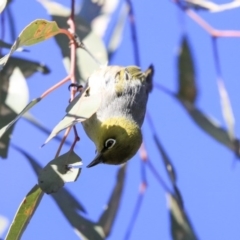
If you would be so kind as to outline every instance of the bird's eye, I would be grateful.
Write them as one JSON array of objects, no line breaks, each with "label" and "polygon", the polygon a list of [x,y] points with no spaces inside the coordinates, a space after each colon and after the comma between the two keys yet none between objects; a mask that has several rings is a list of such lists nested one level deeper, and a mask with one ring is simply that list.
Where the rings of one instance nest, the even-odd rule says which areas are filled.
[{"label": "bird's eye", "polygon": [[108,149],[112,148],[115,144],[116,142],[116,140],[111,138],[105,141],[105,147]]}]

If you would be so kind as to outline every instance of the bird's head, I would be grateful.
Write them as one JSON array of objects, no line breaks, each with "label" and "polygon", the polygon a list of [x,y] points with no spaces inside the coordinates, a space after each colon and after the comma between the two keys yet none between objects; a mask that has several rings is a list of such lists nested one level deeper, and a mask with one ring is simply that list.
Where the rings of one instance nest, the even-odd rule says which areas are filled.
[{"label": "bird's head", "polygon": [[111,164],[115,165],[123,163],[133,157],[139,148],[142,142],[142,136],[140,127],[132,120],[125,117],[114,117],[106,120],[102,122],[99,128],[98,134],[94,142],[97,148],[97,155],[91,163],[86,167],[91,167],[101,163]]}]

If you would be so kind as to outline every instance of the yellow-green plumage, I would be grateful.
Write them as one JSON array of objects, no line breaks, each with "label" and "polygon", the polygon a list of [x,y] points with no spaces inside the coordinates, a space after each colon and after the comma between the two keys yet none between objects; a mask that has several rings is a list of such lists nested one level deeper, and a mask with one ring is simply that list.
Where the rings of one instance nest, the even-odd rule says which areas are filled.
[{"label": "yellow-green plumage", "polygon": [[145,114],[148,94],[151,89],[152,81],[153,67],[149,68],[146,73],[142,72],[139,67],[133,66],[126,67],[112,66],[103,67],[91,75],[88,81],[88,86],[90,90],[89,94],[98,92],[102,92],[102,100],[99,110],[90,118],[82,123],[85,131],[89,137],[95,144],[98,154],[89,167],[93,166],[101,162],[109,164],[120,164],[125,162],[135,155],[140,146],[142,141],[141,126],[143,122]]}]

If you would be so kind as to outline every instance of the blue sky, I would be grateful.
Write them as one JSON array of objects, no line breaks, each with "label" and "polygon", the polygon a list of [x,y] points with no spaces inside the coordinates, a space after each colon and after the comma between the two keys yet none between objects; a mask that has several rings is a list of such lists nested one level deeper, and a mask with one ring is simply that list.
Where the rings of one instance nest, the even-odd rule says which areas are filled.
[{"label": "blue sky", "polygon": [[[235,240],[240,239],[238,221],[240,214],[239,202],[240,198],[239,184],[240,180],[240,171],[238,161],[230,150],[216,141],[204,132],[193,122],[184,109],[177,101],[159,90],[154,89],[149,99],[148,110],[151,115],[161,142],[172,161],[177,173],[177,183],[182,195],[186,211],[197,235],[201,239]],[[205,113],[215,118],[222,126],[226,126],[222,114],[216,80],[216,74],[210,35],[185,15],[170,1],[154,1],[150,2],[144,1],[133,1],[136,18],[136,23],[140,52],[141,68],[145,69],[152,63],[155,67],[154,81],[163,85],[173,92],[177,92],[177,54],[183,31],[187,34],[193,54],[196,71],[196,78],[199,91],[196,105]],[[84,133],[80,125],[78,129],[81,139],[75,152],[82,157],[84,163],[82,172],[77,182],[64,185],[87,209],[87,218],[96,221],[103,210],[115,182],[115,178],[118,167],[114,166],[100,165],[90,169],[85,168],[95,155],[94,146]],[[1,185],[0,190],[0,215],[7,217],[11,221],[21,201],[37,180],[35,175],[26,159],[11,147],[8,160],[1,161],[0,176]],[[130,239],[171,239],[169,215],[167,208],[166,193],[149,171],[147,171],[148,185],[141,208]],[[22,238],[24,240],[37,239],[79,239],[71,227],[49,195],[45,195]],[[16,55],[44,63],[50,67],[51,74],[44,76],[38,73],[29,79],[30,99],[40,96],[45,90],[66,76],[65,70],[63,66],[61,53],[53,38],[38,45],[29,48],[30,53],[16,53]],[[239,62],[240,58],[240,39],[234,38],[218,39],[220,62],[224,82],[230,98],[236,121],[235,132],[238,137],[240,131],[238,122],[240,118],[239,106],[240,74]],[[126,183],[121,205],[109,240],[123,239],[135,205],[141,180],[139,155],[137,154],[128,164]],[[23,120],[20,120],[15,127],[12,140],[14,144],[26,150],[37,159],[42,166],[46,165],[54,156],[59,143],[53,140],[43,148],[39,148],[47,136]],[[62,118],[69,99],[69,94],[66,84],[48,96],[31,110],[32,114],[50,129]],[[39,18],[50,19],[45,10],[38,2],[20,0],[12,3],[12,10],[15,17],[17,33],[33,20]],[[234,10],[218,13],[198,12],[202,17],[215,28],[224,30],[240,30],[239,19],[239,8]],[[111,65],[134,65],[133,51],[129,23],[127,23],[123,33],[123,40],[112,60]],[[151,161],[159,173],[171,189],[171,184],[166,173],[160,156],[153,141],[149,126],[146,120],[143,126],[145,144]],[[10,39],[8,29],[6,29],[6,41]],[[67,151],[69,147],[64,145],[63,152]],[[63,4],[69,1],[58,1]]]}]

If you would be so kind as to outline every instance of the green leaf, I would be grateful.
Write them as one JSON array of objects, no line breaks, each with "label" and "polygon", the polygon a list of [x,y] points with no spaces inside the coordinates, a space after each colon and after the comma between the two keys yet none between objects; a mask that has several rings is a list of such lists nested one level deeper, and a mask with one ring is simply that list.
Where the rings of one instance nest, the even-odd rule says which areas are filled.
[{"label": "green leaf", "polygon": [[66,109],[67,113],[61,121],[56,125],[47,139],[43,145],[44,145],[48,142],[60,132],[65,129],[76,124],[77,123],[82,122],[89,118],[97,111],[100,106],[101,102],[101,93],[99,93],[91,95],[88,94],[89,88],[87,88],[84,92],[76,96]]},{"label": "green leaf", "polygon": [[[98,36],[92,31],[90,23],[85,22],[81,17],[75,16],[76,32],[77,35],[85,45],[87,49],[91,49],[91,51],[94,55],[97,60],[103,64],[105,64],[108,62],[107,51],[105,46],[103,42],[99,36]],[[80,48],[78,48],[76,54],[76,60],[77,64],[76,73],[76,78],[79,84],[85,85],[87,79],[93,71],[99,68],[99,66],[96,62],[87,52]],[[48,12],[52,17],[52,19],[58,23],[59,27],[64,28],[68,28],[67,21],[70,15],[70,9],[65,7],[62,5],[55,2],[47,1],[39,1],[45,7]],[[62,52],[63,59],[64,65],[68,72],[70,68],[70,55],[68,39],[61,37],[57,35],[55,38]]]},{"label": "green leaf", "polygon": [[[62,205],[66,207],[66,209],[71,209],[71,213],[74,210],[78,210],[82,212],[86,213],[86,211],[82,204],[80,204],[78,200],[65,188],[61,188],[58,192],[51,195],[54,199],[58,205],[60,209]],[[36,175],[37,177],[39,173],[39,172],[42,168],[38,162],[31,156],[25,151],[17,146],[13,144],[11,144],[11,148],[12,147],[26,157],[30,164],[32,168]]]},{"label": "green leaf", "polygon": [[193,60],[189,46],[188,41],[186,37],[183,37],[180,52],[178,58],[178,81],[179,83],[178,94],[177,94],[180,99],[183,100],[187,101],[191,103],[194,103],[197,95],[197,89],[195,81],[195,72]]},{"label": "green leaf", "polygon": [[41,189],[48,194],[51,193],[57,192],[60,188],[62,188],[66,182],[72,182],[76,181],[80,174],[81,170],[80,168],[73,168],[68,166],[72,165],[71,166],[79,165],[83,164],[81,159],[75,152],[70,150],[70,151],[54,159],[47,164],[40,172],[38,178],[38,182]]},{"label": "green leaf", "polygon": [[11,128],[9,127],[12,127],[15,122],[26,112],[28,111],[36,104],[42,99],[40,98],[39,98],[32,100],[17,116],[12,121],[2,128],[0,130],[0,138],[5,134],[3,133],[7,133],[5,132]]},{"label": "green leaf", "polygon": [[197,239],[185,212],[184,211],[180,206],[178,202],[174,196],[170,194],[167,195],[168,199],[168,202],[170,214],[171,226],[171,231],[173,240],[197,240]]},{"label": "green leaf", "polygon": [[[63,214],[72,226],[75,232],[79,235],[83,236],[83,239],[96,240],[103,240],[104,238],[104,234],[102,228],[98,225],[84,217],[79,213],[79,210],[86,213],[85,209],[84,208],[70,192],[65,188],[62,188],[56,193],[51,194],[59,208]],[[23,150],[16,146],[13,147],[16,149],[24,155],[28,160],[36,174],[36,176],[41,168],[41,167],[32,157]]]},{"label": "green leaf", "polygon": [[34,213],[38,206],[40,202],[43,195],[43,193],[40,188],[36,184],[30,191],[24,199],[20,205],[19,209],[17,211],[13,221],[10,227],[6,237],[5,240],[16,240],[20,239],[26,227]]},{"label": "green leaf", "polygon": [[55,35],[60,33],[60,30],[57,25],[56,22],[52,21],[53,22],[42,19],[37,19],[29,24],[19,35],[17,39],[14,43],[9,53],[2,58],[0,60],[0,70],[1,70],[8,60],[10,56],[14,51],[20,47],[33,45],[46,40],[51,37]]},{"label": "green leaf", "polygon": [[102,213],[98,222],[98,223],[102,228],[106,237],[108,237],[110,233],[116,217],[118,211],[124,187],[126,174],[126,168],[127,164],[125,164],[121,166],[117,174],[117,177],[115,186],[113,190],[110,198],[107,205],[106,210]]}]

